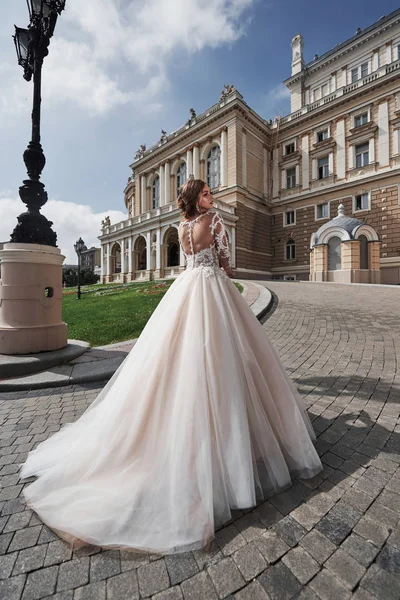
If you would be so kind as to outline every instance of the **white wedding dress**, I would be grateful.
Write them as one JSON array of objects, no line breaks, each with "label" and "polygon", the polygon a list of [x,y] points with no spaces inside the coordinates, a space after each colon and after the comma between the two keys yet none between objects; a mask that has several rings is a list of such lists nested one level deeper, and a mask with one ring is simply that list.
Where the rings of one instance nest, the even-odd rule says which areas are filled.
[{"label": "white wedding dress", "polygon": [[284,369],[263,328],[221,266],[228,268],[230,259],[223,221],[217,213],[210,211],[195,220],[183,222],[178,230],[188,267],[173,283],[154,312],[133,349],[94,402],[77,422],[67,425],[31,452],[22,468],[22,478],[34,475],[38,478],[24,490],[27,503],[50,528],[69,541],[80,541],[104,547],[122,547],[155,553],[173,553],[202,547],[211,540],[217,527],[231,518],[231,510],[251,507],[275,491],[290,486],[291,476],[312,477],[323,468],[312,442],[313,430],[300,398]]}]

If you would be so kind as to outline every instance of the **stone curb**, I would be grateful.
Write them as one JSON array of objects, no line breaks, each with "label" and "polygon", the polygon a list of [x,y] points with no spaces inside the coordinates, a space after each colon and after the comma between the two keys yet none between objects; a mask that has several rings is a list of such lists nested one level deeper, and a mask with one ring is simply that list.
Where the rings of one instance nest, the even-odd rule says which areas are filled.
[{"label": "stone curb", "polygon": [[[49,388],[93,382],[109,380],[123,361],[125,356],[116,357],[79,363],[75,365],[69,364],[64,364],[55,366],[48,370],[22,377],[0,381],[0,392],[18,391]],[[267,313],[272,303],[273,299],[272,295],[269,290],[253,281],[248,283],[250,283],[258,288],[259,294],[258,298],[250,307],[254,315],[260,320]],[[134,340],[131,340],[97,348],[105,350],[126,345],[131,345]],[[238,281],[242,284],[247,282]]]}]

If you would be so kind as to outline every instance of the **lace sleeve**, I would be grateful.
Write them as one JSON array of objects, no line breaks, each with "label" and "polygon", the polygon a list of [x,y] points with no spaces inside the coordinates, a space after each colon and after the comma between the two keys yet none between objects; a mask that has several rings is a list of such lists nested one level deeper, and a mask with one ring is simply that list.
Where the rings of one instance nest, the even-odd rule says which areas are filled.
[{"label": "lace sleeve", "polygon": [[211,224],[211,230],[214,238],[219,259],[219,263],[221,268],[230,276],[232,276],[231,257],[223,219],[218,213],[214,214]]}]

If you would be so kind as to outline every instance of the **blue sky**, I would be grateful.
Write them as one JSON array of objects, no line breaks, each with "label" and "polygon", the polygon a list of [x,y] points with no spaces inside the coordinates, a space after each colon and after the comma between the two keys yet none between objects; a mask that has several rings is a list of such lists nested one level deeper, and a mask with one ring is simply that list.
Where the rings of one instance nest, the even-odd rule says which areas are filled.
[{"label": "blue sky", "polygon": [[[400,6],[394,1],[384,0],[379,4],[370,0],[337,0],[333,5],[313,0],[145,0],[67,0],[66,10],[58,22],[43,71],[42,140],[47,162],[42,178],[51,199],[42,211],[54,221],[61,249],[69,262],[73,261],[73,243],[81,235],[88,245],[96,244],[102,218],[108,213],[113,223],[126,217],[122,192],[130,172],[129,166],[141,142],[150,145],[159,139],[161,129],[172,131],[185,123],[191,106],[199,113],[216,102],[224,83],[234,84],[249,105],[266,119],[289,113],[289,101],[281,82],[290,75],[291,40],[298,32],[304,36],[306,62],[353,35],[358,27],[363,29]],[[0,132],[3,145],[0,161],[0,241],[6,241],[24,207],[18,198],[18,187],[26,176],[21,154],[29,141],[32,86],[22,79],[22,69],[17,65],[12,38],[14,23],[22,27],[27,25],[27,9],[24,0],[15,0],[2,6],[2,26],[0,34]]]}]

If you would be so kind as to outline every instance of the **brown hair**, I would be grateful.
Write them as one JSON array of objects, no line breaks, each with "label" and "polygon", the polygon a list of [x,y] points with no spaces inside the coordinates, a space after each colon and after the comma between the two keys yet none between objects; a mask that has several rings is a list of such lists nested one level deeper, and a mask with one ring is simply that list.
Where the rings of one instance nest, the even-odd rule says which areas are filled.
[{"label": "brown hair", "polygon": [[206,184],[203,180],[197,179],[188,179],[182,186],[179,191],[177,202],[178,207],[181,211],[182,215],[186,218],[192,218],[195,214],[197,209],[196,206],[199,196],[203,189]]}]

